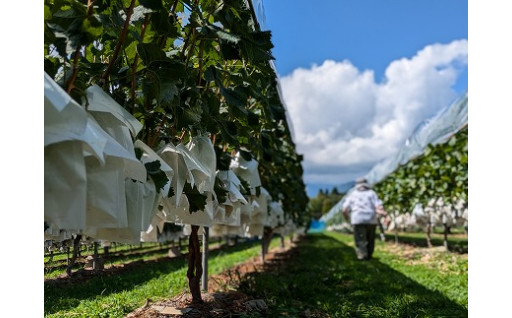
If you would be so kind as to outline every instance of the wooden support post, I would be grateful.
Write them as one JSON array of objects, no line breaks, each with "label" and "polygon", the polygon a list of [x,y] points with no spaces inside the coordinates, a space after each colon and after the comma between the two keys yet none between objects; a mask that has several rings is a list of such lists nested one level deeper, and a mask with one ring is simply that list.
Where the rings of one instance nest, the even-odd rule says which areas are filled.
[{"label": "wooden support post", "polygon": [[98,252],[98,247],[99,243],[98,242],[94,242],[94,246],[93,263],[93,270],[97,270],[98,271],[103,269],[103,259],[100,258]]},{"label": "wooden support post", "polygon": [[448,250],[449,252],[448,237],[449,228],[446,223],[442,224],[444,225],[444,246],[447,252]]},{"label": "wooden support post", "polygon": [[67,254],[68,262],[66,270],[66,274],[69,276],[71,276],[72,270],[72,268],[76,261],[78,253],[78,248],[79,250],[80,246],[81,235],[77,235],[73,241],[73,255],[71,260],[69,260],[69,247],[67,247]]},{"label": "wooden support post", "polygon": [[199,242],[198,235],[199,226],[195,225],[191,225],[192,229],[191,233],[189,237],[189,243],[188,250],[189,254],[187,276],[189,284],[189,288],[192,296],[192,303],[196,304],[203,303],[201,295],[200,280],[202,276],[202,264],[200,248]]},{"label": "wooden support post", "polygon": [[430,249],[432,247],[431,238],[431,232],[432,228],[431,217],[430,213],[427,213],[427,218],[428,216],[427,223],[426,231],[427,241],[427,245]]},{"label": "wooden support post", "polygon": [[67,266],[69,266],[70,262],[69,254],[70,250],[69,246],[66,246],[67,260]]},{"label": "wooden support post", "polygon": [[395,225],[395,244],[398,244],[398,225],[396,219],[398,214],[395,211],[394,215],[394,219],[393,221]]},{"label": "wooden support post", "polygon": [[208,247],[209,241],[209,228],[204,226],[203,243],[202,265],[203,269],[202,278],[202,288],[203,292],[207,292],[208,290],[208,263],[209,245]]},{"label": "wooden support post", "polygon": [[262,256],[262,261],[264,264],[266,255],[267,254],[271,239],[272,239],[272,228],[268,227],[264,227],[262,242],[262,253],[261,258]]}]

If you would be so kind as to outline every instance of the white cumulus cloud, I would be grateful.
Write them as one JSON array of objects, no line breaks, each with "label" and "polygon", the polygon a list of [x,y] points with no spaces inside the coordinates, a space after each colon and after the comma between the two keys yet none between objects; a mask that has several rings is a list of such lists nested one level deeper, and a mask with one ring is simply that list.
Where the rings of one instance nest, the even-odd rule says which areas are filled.
[{"label": "white cumulus cloud", "polygon": [[347,60],[341,62],[326,60],[320,65],[315,65],[308,69],[301,68],[294,70],[291,74],[280,79],[283,92],[283,96],[293,124],[298,152],[304,154],[305,182],[320,182],[328,184],[338,184],[349,181],[368,172],[374,164],[394,154],[416,126],[424,119],[432,116],[455,99],[457,95],[453,87],[462,71],[468,65],[468,41],[464,39],[445,44],[436,44],[428,45],[411,58],[403,58],[390,63],[381,82],[376,82],[373,70],[361,71]]}]

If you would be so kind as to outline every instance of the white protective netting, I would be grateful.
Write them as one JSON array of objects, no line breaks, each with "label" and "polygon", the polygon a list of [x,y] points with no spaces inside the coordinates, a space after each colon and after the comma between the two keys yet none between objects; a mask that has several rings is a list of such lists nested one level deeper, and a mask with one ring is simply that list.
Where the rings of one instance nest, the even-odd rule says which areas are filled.
[{"label": "white protective netting", "polygon": [[[429,144],[436,145],[447,141],[451,136],[465,127],[468,123],[468,93],[466,92],[452,103],[440,111],[434,116],[421,122],[415,129],[409,138],[405,140],[404,144],[395,155],[377,164],[367,173],[365,177],[370,184],[375,184],[382,180],[397,169],[401,165],[405,164],[423,153]],[[342,205],[348,194],[353,191],[353,188],[348,191],[346,195],[325,214],[320,219],[320,221],[326,222],[341,212]]]}]

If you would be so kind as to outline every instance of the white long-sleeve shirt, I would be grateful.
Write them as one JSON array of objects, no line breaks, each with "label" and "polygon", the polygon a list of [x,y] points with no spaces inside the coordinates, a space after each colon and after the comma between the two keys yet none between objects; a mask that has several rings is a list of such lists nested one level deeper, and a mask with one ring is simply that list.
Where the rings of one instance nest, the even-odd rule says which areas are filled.
[{"label": "white long-sleeve shirt", "polygon": [[343,210],[349,210],[351,217],[351,224],[377,224],[376,209],[377,207],[382,205],[382,201],[378,197],[376,193],[371,189],[367,189],[359,190],[357,189],[352,192],[348,196],[343,204]]}]

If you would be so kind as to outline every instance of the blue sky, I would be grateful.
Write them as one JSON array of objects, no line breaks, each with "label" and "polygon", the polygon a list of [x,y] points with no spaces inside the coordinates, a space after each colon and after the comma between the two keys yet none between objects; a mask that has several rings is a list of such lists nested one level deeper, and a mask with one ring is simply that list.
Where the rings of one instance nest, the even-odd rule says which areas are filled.
[{"label": "blue sky", "polygon": [[[339,60],[348,59],[360,69],[371,69],[375,71],[377,79],[381,79],[385,69],[391,61],[404,57],[410,57],[427,45],[435,43],[448,43],[457,39],[468,38],[468,2],[459,0],[393,0],[389,1],[373,0],[359,0],[355,1],[339,0],[316,1],[294,0],[263,0],[267,29],[272,30],[272,39],[275,46],[272,52],[276,59],[276,68],[281,76],[287,75],[298,67],[310,67],[313,63],[320,64],[327,59]],[[461,89],[467,89],[467,74],[460,84]]]},{"label": "blue sky", "polygon": [[309,195],[316,195],[318,188],[328,188],[345,183],[365,174],[377,163],[394,154],[419,122],[431,116],[468,89],[468,2],[456,0],[394,0],[390,1],[370,0],[349,1],[345,0],[315,1],[292,0],[260,0],[264,8],[263,28],[272,31],[275,63],[292,123],[298,151],[304,154],[305,181]]}]

